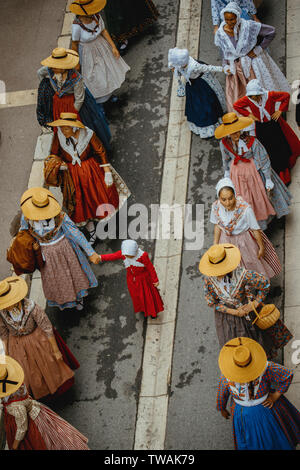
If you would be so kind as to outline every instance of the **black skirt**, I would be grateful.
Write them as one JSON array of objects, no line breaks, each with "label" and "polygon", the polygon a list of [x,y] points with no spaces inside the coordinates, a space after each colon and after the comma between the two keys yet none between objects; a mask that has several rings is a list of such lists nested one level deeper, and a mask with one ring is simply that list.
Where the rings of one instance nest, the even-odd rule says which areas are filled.
[{"label": "black skirt", "polygon": [[290,147],[278,121],[270,120],[269,122],[261,123],[256,121],[256,135],[258,139],[262,144],[265,148],[270,158],[272,168],[278,174],[284,170],[289,167],[289,159],[292,154]]}]

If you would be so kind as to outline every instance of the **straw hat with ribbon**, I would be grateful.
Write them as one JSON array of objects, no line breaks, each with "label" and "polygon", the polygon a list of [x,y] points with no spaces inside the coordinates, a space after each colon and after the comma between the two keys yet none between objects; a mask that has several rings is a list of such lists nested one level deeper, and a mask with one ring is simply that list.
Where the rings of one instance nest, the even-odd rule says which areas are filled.
[{"label": "straw hat with ribbon", "polygon": [[219,139],[239,131],[253,124],[253,120],[248,117],[238,117],[235,112],[225,114],[222,118],[223,124],[219,126],[215,129],[215,138]]},{"label": "straw hat with ribbon", "polygon": [[79,56],[77,52],[72,50],[59,47],[52,50],[52,54],[41,62],[42,65],[50,68],[65,69],[73,69],[78,65],[79,61]]},{"label": "straw hat with ribbon", "polygon": [[202,274],[213,277],[216,276],[223,276],[231,272],[238,267],[241,259],[241,256],[239,248],[232,244],[227,243],[221,244],[212,245],[202,257],[199,264],[199,269]]},{"label": "straw hat with ribbon", "polygon": [[6,309],[16,304],[25,298],[28,292],[28,286],[26,282],[22,277],[16,276],[12,276],[0,281],[0,310]]},{"label": "straw hat with ribbon", "polygon": [[31,188],[24,192],[21,198],[21,208],[23,213],[26,218],[32,220],[36,221],[50,219],[58,215],[61,211],[61,207],[60,205],[52,193],[48,190],[44,188],[40,187],[34,187],[36,188]]},{"label": "straw hat with ribbon", "polygon": [[218,363],[222,373],[228,380],[242,384],[250,382],[259,377],[265,370],[267,363],[267,357],[263,348],[259,343],[252,339],[244,337],[238,337],[240,338],[235,338],[227,342],[220,351]]},{"label": "straw hat with ribbon", "polygon": [[24,372],[20,364],[15,360],[9,356],[1,355],[0,358],[0,398],[8,396],[16,392],[20,388],[23,383],[24,379]]},{"label": "straw hat with ribbon", "polygon": [[60,119],[57,120],[50,123],[47,123],[47,125],[55,127],[66,126],[81,128],[85,128],[84,124],[82,122],[78,121],[77,116],[75,113],[69,113],[63,112],[65,113],[60,113]]},{"label": "straw hat with ribbon", "polygon": [[69,10],[73,13],[77,15],[84,16],[88,16],[96,14],[104,8],[107,2],[107,0],[78,0],[76,1],[71,3],[70,7],[69,5]]}]

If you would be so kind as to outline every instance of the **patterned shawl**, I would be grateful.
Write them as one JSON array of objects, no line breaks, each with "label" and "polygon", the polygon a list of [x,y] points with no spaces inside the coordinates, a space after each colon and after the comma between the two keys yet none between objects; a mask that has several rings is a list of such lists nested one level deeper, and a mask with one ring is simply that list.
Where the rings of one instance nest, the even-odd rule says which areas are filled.
[{"label": "patterned shawl", "polygon": [[246,210],[250,206],[247,202],[243,200],[241,196],[236,196],[236,206],[233,212],[233,218],[226,226],[220,215],[220,209],[222,205],[219,199],[213,203],[212,208],[215,216],[218,221],[218,225],[227,235],[231,235],[236,226],[239,219],[244,215]]}]

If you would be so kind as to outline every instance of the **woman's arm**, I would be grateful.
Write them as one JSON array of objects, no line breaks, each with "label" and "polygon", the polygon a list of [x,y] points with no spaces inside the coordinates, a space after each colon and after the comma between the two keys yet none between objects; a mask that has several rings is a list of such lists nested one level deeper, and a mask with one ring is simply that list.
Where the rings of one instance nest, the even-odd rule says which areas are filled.
[{"label": "woman's arm", "polygon": [[212,243],[216,244],[219,244],[219,242],[221,234],[221,228],[216,224],[214,227],[214,242]]},{"label": "woman's arm", "polygon": [[103,29],[101,33],[101,34],[104,38],[110,45],[111,46],[114,57],[118,59],[120,56],[120,54],[108,31],[106,30],[108,29]]},{"label": "woman's arm", "polygon": [[258,245],[259,249],[257,256],[258,259],[263,258],[265,253],[265,250],[260,230],[253,230],[252,232],[255,238]]},{"label": "woman's arm", "polygon": [[81,76],[81,78],[74,86],[74,106],[77,111],[81,111],[80,110],[85,98],[85,92],[83,79]]}]

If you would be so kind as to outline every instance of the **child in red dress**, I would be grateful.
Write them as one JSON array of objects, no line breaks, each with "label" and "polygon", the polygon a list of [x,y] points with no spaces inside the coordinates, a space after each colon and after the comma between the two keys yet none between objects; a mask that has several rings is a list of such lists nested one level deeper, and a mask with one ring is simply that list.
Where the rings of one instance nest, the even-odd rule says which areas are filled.
[{"label": "child in red dress", "polygon": [[101,261],[112,261],[122,259],[127,271],[127,284],[129,292],[131,296],[135,313],[144,312],[145,317],[151,316],[152,318],[156,318],[158,313],[164,311],[164,305],[157,287],[159,284],[158,278],[154,267],[149,258],[148,254],[140,249],[134,240],[126,240],[122,242],[121,250],[111,254],[101,255]]}]

